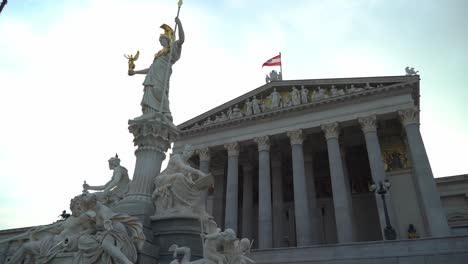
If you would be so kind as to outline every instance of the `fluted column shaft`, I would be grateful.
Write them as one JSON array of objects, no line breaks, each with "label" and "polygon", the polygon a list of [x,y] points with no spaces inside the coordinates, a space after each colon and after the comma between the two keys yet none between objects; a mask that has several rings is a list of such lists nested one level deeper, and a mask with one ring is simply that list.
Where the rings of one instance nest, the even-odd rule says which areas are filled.
[{"label": "fluted column shaft", "polygon": [[332,187],[333,199],[338,242],[341,243],[351,242],[354,240],[353,233],[353,216],[352,209],[350,206],[351,202],[348,193],[347,195],[346,180],[344,176],[343,167],[339,144],[338,138],[339,134],[339,128],[337,122],[321,126],[323,131],[324,131],[327,142],[328,153],[330,168],[330,172]]},{"label": "fluted column shaft", "polygon": [[227,150],[228,154],[228,164],[226,196],[225,221],[225,228],[230,228],[237,231],[237,227],[238,221],[237,222],[238,214],[238,166],[239,150],[239,146],[238,142],[235,142],[224,145]]},{"label": "fluted column shaft", "polygon": [[259,249],[272,248],[272,214],[271,191],[270,161],[270,144],[268,136],[254,138],[254,141],[258,144],[259,158],[259,221],[258,225],[259,235]]},{"label": "fluted column shaft", "polygon": [[[377,119],[375,115],[367,117],[358,119],[364,134],[367,150],[371,173],[374,183],[378,184],[385,181],[386,177],[384,165],[382,158],[380,146],[377,133]],[[383,231],[386,224],[384,205],[380,194],[375,193],[375,197],[377,205],[378,212],[380,225],[382,233],[382,238],[385,238],[384,231]],[[397,226],[395,214],[393,205],[391,197],[391,190],[389,190],[386,195],[386,202],[388,210],[389,217],[391,220],[391,225]],[[397,236],[398,239],[398,233]]]},{"label": "fluted column shaft", "polygon": [[[210,161],[211,157],[209,148],[201,148],[203,149],[199,149],[196,151],[199,156],[200,163],[199,166],[201,171],[208,174],[210,171]],[[211,207],[209,210],[208,209],[208,190],[204,190],[201,194],[200,203],[200,207],[205,210],[209,211],[212,211]]]},{"label": "fluted column shaft", "polygon": [[226,176],[224,173],[224,168],[219,168],[216,170],[212,171],[212,172],[214,179],[214,190],[213,194],[214,198],[213,209],[213,216],[215,221],[221,229],[224,225],[224,216],[225,210],[224,212],[225,204],[225,188]]},{"label": "fluted column shaft", "polygon": [[246,163],[242,165],[243,173],[243,189],[242,208],[242,237],[249,238],[253,238],[253,232],[252,232],[254,224],[253,221],[253,167],[250,163]]},{"label": "fluted column shaft", "polygon": [[154,178],[160,173],[162,161],[165,159],[165,154],[155,148],[151,147],[147,147],[145,148],[140,148],[135,151],[136,159],[136,163],[134,171],[134,176],[130,184],[129,191],[124,200],[139,200],[151,202],[152,189],[154,184]]},{"label": "fluted column shaft", "polygon": [[310,212],[309,203],[306,186],[303,147],[303,139],[302,130],[293,131],[287,132],[288,137],[290,137],[292,151],[294,198],[295,217],[296,225],[296,240],[298,246],[311,245],[311,232],[312,234],[310,219]]},{"label": "fluted column shaft", "polygon": [[408,110],[399,111],[399,115],[406,132],[414,173],[415,182],[419,191],[423,209],[424,209],[426,221],[429,231],[430,236],[446,236],[450,235],[450,230],[444,210],[442,206],[429,161],[419,129],[419,111],[417,108],[407,109]]},{"label": "fluted column shaft", "polygon": [[304,156],[305,162],[304,161],[305,170],[305,174],[307,185],[307,190],[309,202],[310,212],[310,220],[312,233],[311,236],[311,244],[313,245],[320,244],[319,230],[320,222],[320,214],[317,201],[315,185],[313,169],[313,158],[311,154],[308,154]]},{"label": "fluted column shaft", "polygon": [[271,163],[272,189],[272,203],[273,225],[273,247],[283,247],[288,246],[284,239],[284,229],[286,222],[283,193],[282,168],[281,152],[277,152],[273,155]]}]

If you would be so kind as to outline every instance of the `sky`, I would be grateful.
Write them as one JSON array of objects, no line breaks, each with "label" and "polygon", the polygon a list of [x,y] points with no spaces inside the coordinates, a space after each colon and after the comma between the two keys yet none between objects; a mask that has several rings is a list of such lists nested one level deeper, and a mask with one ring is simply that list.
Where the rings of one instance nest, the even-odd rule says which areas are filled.
[{"label": "sky", "polygon": [[[123,55],[140,51],[140,57],[136,62],[136,69],[146,68],[151,64],[153,56],[160,48],[158,39],[163,22],[173,26],[177,8],[177,0],[25,0],[8,2],[0,16],[0,229],[46,224],[56,221],[62,210],[68,209],[70,199],[81,192],[83,180],[92,185],[101,185],[108,181],[112,174],[106,161],[117,152],[123,164],[132,174],[135,162],[133,139],[127,128],[127,120],[140,115],[143,75],[128,77],[127,62]],[[421,78],[421,131],[435,178],[468,173],[467,137],[468,93],[468,2],[464,0],[435,1],[336,0],[259,1],[236,0],[185,0],[180,15],[186,37],[181,58],[173,68],[170,99],[174,123],[179,124],[264,84],[265,73],[271,68],[260,68],[263,62],[281,52],[284,79],[306,79],[402,75],[407,65],[419,70]]]}]

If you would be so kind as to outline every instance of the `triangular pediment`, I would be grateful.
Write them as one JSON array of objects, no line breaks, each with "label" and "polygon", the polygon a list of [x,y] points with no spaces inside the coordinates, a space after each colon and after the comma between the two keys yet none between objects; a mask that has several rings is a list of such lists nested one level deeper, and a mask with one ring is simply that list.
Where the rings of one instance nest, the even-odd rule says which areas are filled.
[{"label": "triangular pediment", "polygon": [[257,88],[179,125],[178,128],[183,132],[206,130],[209,129],[250,120],[281,113],[294,111],[323,104],[333,103],[339,101],[355,99],[359,97],[401,88],[410,85],[414,86],[413,94],[416,104],[418,104],[419,92],[419,75],[406,76],[371,77],[351,78],[318,79],[300,80],[291,80],[273,81]]}]

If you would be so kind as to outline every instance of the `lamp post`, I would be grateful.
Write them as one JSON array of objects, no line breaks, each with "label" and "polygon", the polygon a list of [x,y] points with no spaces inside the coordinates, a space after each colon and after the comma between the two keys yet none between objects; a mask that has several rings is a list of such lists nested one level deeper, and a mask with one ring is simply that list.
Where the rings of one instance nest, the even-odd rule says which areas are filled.
[{"label": "lamp post", "polygon": [[395,240],[396,238],[396,233],[395,229],[391,226],[389,218],[388,213],[385,197],[385,196],[390,188],[391,184],[388,180],[383,181],[385,182],[380,181],[379,184],[379,188],[374,182],[370,187],[371,192],[375,192],[381,196],[383,203],[385,217],[386,227],[384,228],[384,232],[385,240]]}]

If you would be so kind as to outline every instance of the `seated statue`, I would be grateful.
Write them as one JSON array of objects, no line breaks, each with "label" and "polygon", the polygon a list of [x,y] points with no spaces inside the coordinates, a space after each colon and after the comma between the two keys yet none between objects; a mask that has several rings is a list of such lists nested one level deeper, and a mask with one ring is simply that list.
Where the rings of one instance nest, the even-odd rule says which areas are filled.
[{"label": "seated statue", "polygon": [[137,259],[137,249],[141,248],[145,239],[142,226],[138,219],[127,214],[115,213],[109,208],[98,201],[98,197],[94,194],[85,194],[81,195],[83,207],[92,218],[96,225],[97,232],[90,234],[85,234],[79,237],[78,244],[79,251],[75,254],[73,264],[90,263],[116,263],[129,264],[136,263]]},{"label": "seated statue", "polygon": [[115,156],[109,159],[109,169],[114,171],[111,179],[106,184],[99,186],[91,186],[86,183],[86,180],[83,186],[83,191],[86,192],[89,190],[103,191],[94,193],[97,197],[100,202],[108,206],[112,206],[123,198],[126,194],[128,192],[130,180],[128,174],[128,170],[124,167],[120,165],[120,160],[117,154]]},{"label": "seated statue", "polygon": [[[58,253],[65,252],[72,252],[78,250],[77,246],[80,235],[87,233],[95,232],[94,222],[89,214],[84,213],[80,196],[71,199],[70,208],[72,213],[70,217],[66,218],[65,220],[59,221],[51,225],[38,227],[29,231],[25,234],[21,234],[20,236],[24,237],[25,235],[31,239],[22,245],[11,258],[9,262],[11,264],[22,263],[26,256],[30,256],[30,259],[34,259],[34,263],[49,263]],[[12,239],[21,239],[18,236]]]},{"label": "seated statue", "polygon": [[200,205],[200,200],[202,197],[202,191],[206,190],[213,184],[213,180],[212,176],[192,167],[188,162],[189,158],[195,153],[190,145],[186,145],[184,151],[180,153],[173,154],[169,161],[166,169],[155,178],[155,190],[152,195],[153,200],[156,208],[156,216],[162,216],[174,213],[187,213],[202,216],[208,216],[207,212]]}]

